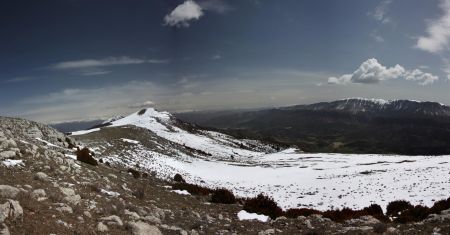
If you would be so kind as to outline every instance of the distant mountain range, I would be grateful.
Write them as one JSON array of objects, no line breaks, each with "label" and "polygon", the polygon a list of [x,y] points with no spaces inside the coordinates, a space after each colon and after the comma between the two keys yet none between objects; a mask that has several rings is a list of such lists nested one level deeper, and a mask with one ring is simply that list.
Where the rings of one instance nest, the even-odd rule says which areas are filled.
[{"label": "distant mountain range", "polygon": [[351,98],[330,102],[324,102],[308,105],[300,105],[284,108],[284,110],[302,110],[325,111],[337,111],[346,112],[354,114],[361,113],[368,113],[380,116],[400,116],[404,115],[408,116],[412,115],[417,116],[450,116],[450,107],[434,102],[425,102],[410,100],[390,100],[388,101],[380,99]]},{"label": "distant mountain range", "polygon": [[424,102],[409,100],[390,100],[353,98],[335,101],[254,111],[231,111],[178,113],[177,117],[184,121],[193,123],[238,137],[260,139],[286,145],[295,145],[304,150],[310,152],[374,153],[424,155],[431,155],[450,154],[450,107],[436,102]]}]

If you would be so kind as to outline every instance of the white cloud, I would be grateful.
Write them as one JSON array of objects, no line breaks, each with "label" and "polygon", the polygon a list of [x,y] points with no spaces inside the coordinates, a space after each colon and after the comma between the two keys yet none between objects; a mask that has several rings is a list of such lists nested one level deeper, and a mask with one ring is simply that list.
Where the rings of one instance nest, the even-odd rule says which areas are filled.
[{"label": "white cloud", "polygon": [[169,14],[165,16],[164,20],[165,24],[171,26],[184,27],[188,27],[190,21],[199,19],[204,15],[202,7],[195,2],[191,0],[188,0],[183,3],[179,5]]},{"label": "white cloud", "polygon": [[339,77],[331,77],[328,79],[328,83],[333,84],[343,84],[356,83],[369,84],[378,83],[382,81],[394,79],[399,78],[403,78],[406,80],[419,82],[419,84],[424,85],[432,84],[434,81],[438,80],[438,77],[429,73],[422,72],[421,70],[417,69],[411,71],[407,70],[402,66],[398,64],[392,67],[386,67],[379,63],[377,59],[373,58],[367,60],[360,65],[358,69],[351,74],[345,74]]},{"label": "white cloud", "polygon": [[370,35],[375,41],[380,42],[380,43],[385,41],[383,37],[380,35],[379,35],[377,31],[373,31]]},{"label": "white cloud", "polygon": [[440,7],[443,12],[443,14],[440,18],[430,21],[426,30],[428,35],[419,37],[417,42],[416,47],[422,50],[432,53],[436,53],[441,52],[448,49],[448,45],[450,37],[450,0],[441,0]]},{"label": "white cloud", "polygon": [[70,69],[91,68],[94,67],[104,67],[109,66],[120,65],[141,64],[146,63],[149,61],[143,59],[133,58],[125,56],[121,57],[110,57],[102,59],[86,59],[82,60],[66,61],[57,63],[50,66],[51,69],[59,70]]},{"label": "white cloud", "polygon": [[380,2],[380,3],[375,9],[374,11],[369,13],[369,15],[373,17],[376,20],[380,22],[385,24],[390,22],[392,20],[388,17],[387,16],[387,12],[389,8],[389,5],[393,2],[390,0],[384,0]]},{"label": "white cloud", "polygon": [[28,76],[24,76],[22,77],[16,77],[3,81],[3,83],[16,83],[23,82],[37,79],[34,77]]},{"label": "white cloud", "polygon": [[438,77],[429,73],[426,73],[422,71],[419,69],[414,69],[416,70],[408,71],[404,74],[404,78],[407,80],[414,81],[418,81],[420,85],[426,85],[431,84],[435,81],[438,80]]}]

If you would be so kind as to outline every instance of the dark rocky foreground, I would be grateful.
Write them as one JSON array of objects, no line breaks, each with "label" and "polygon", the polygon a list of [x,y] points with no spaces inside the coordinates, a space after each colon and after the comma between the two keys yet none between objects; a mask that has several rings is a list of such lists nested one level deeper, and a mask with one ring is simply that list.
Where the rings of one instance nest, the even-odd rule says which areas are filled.
[{"label": "dark rocky foreground", "polygon": [[154,178],[150,172],[137,178],[121,167],[111,167],[107,164],[89,165],[73,159],[75,149],[69,147],[81,144],[46,126],[23,120],[0,118],[0,234],[179,234],[450,234],[450,210],[443,211],[438,215],[431,215],[423,222],[404,224],[384,223],[370,216],[349,220],[342,223],[337,223],[318,215],[290,219],[283,217],[265,223],[254,221],[240,221],[236,215],[243,208],[239,203],[228,205],[210,203],[208,196],[179,195],[173,192],[170,186],[171,182]]}]

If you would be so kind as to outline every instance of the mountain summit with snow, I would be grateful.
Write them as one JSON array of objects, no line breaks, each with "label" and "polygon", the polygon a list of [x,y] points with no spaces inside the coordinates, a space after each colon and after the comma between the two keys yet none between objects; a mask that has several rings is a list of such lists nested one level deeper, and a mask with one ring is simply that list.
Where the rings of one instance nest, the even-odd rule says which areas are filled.
[{"label": "mountain summit with snow", "polygon": [[413,100],[389,100],[377,99],[355,98],[349,98],[330,102],[324,102],[307,105],[300,105],[286,108],[289,109],[297,109],[323,111],[337,111],[353,113],[371,113],[379,115],[412,115],[435,116],[450,116],[450,107],[436,102],[425,102]]}]

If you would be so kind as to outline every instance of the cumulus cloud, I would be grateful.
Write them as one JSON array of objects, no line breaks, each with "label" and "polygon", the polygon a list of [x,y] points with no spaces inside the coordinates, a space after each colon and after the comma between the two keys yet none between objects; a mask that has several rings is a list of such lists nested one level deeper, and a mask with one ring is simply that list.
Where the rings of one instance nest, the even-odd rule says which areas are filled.
[{"label": "cumulus cloud", "polygon": [[165,25],[171,26],[182,27],[189,27],[191,21],[198,20],[205,14],[205,11],[210,11],[215,12],[220,14],[224,14],[232,9],[225,1],[221,0],[204,0],[198,1],[198,3],[193,0],[188,0],[183,3],[179,5],[171,12],[165,16],[164,21]]},{"label": "cumulus cloud", "polygon": [[414,81],[418,81],[420,85],[426,85],[431,84],[435,81],[438,80],[438,77],[429,73],[426,73],[422,71],[419,69],[415,69],[411,71],[407,71],[404,76],[405,79],[407,80]]},{"label": "cumulus cloud", "polygon": [[448,45],[450,37],[450,0],[441,0],[440,7],[444,14],[439,18],[430,21],[428,25],[426,30],[428,35],[419,37],[417,42],[416,47],[422,50],[432,53],[436,53],[441,52],[448,49]]},{"label": "cumulus cloud", "polygon": [[392,20],[388,17],[387,16],[387,12],[389,8],[389,5],[393,2],[390,0],[384,0],[380,2],[380,3],[375,9],[374,11],[369,13],[369,15],[373,17],[376,20],[380,22],[385,24],[390,22]]},{"label": "cumulus cloud", "polygon": [[371,84],[378,83],[382,81],[394,79],[399,78],[403,78],[410,81],[415,81],[422,85],[427,85],[432,83],[438,79],[438,77],[429,73],[422,72],[421,70],[417,69],[411,71],[407,70],[402,66],[398,64],[392,67],[387,67],[379,63],[377,59],[371,58],[362,63],[357,70],[350,74],[345,74],[339,77],[331,77],[328,79],[328,83],[333,84],[347,84],[352,83]]},{"label": "cumulus cloud", "polygon": [[177,6],[172,12],[165,16],[164,20],[165,24],[170,26],[185,27],[189,27],[189,21],[201,19],[199,18],[203,16],[203,10],[201,6],[195,2],[191,0],[188,0],[183,3]]}]

